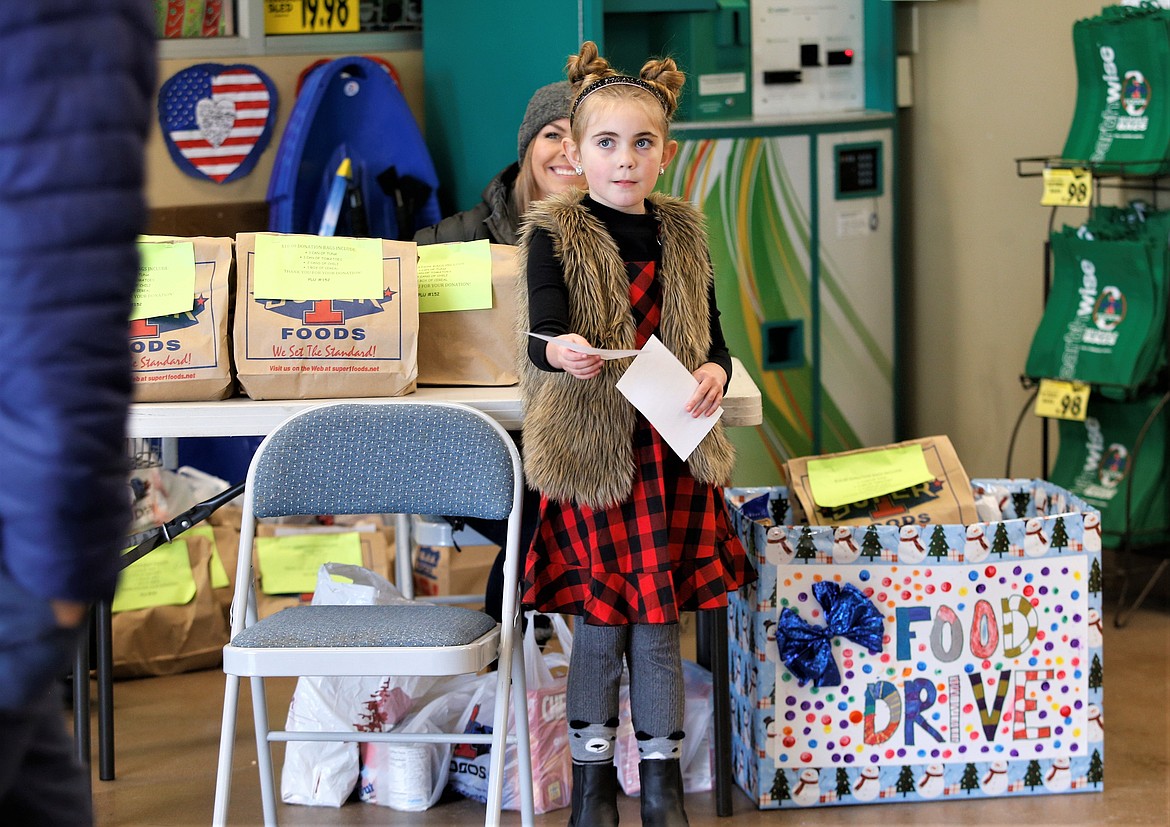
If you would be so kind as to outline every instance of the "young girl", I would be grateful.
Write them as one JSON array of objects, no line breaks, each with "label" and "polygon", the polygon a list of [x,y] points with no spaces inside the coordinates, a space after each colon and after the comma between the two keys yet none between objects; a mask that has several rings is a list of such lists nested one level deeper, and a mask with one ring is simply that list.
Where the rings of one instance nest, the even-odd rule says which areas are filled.
[{"label": "young girl", "polygon": [[729,522],[721,488],[730,478],[735,455],[718,423],[684,463],[615,387],[629,360],[607,361],[560,346],[559,341],[620,350],[641,347],[653,333],[691,370],[699,385],[685,406],[692,417],[710,417],[720,405],[732,368],[719,321],[702,215],[687,203],[652,190],[678,148],[667,133],[684,77],[671,59],[647,61],[637,78],[619,75],[588,41],[566,66],[574,91],[566,155],[587,179],[588,193],[574,189],[532,206],[520,237],[529,288],[520,301],[529,330],[557,337],[552,343],[529,337],[520,380],[526,407],[524,431],[526,477],[541,493],[540,524],[526,560],[524,603],[543,611],[577,615],[566,698],[574,781],[570,826],[617,825],[616,778],[613,756],[623,660],[629,667],[632,720],[639,746],[643,825],[685,825],[680,765],[684,704],[678,612],[726,606],[727,594],[755,577]]}]

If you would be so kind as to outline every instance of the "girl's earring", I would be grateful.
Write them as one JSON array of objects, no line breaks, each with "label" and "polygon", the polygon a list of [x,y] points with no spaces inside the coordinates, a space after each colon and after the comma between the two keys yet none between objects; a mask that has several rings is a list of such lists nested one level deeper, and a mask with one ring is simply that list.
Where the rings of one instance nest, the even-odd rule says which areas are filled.
[{"label": "girl's earring", "polygon": [[577,176],[581,176],[583,173],[583,169],[581,165],[577,165],[576,167],[575,165],[574,171]]},{"label": "girl's earring", "polygon": [[660,176],[664,175],[665,170],[664,166],[661,166],[658,174]]}]

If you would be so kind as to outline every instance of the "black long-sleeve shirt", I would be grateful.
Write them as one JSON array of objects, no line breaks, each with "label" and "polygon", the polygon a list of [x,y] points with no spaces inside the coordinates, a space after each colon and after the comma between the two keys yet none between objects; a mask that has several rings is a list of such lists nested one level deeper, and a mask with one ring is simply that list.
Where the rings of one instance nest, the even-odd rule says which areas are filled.
[{"label": "black long-sleeve shirt", "polygon": [[[529,244],[527,275],[529,295],[529,330],[552,337],[575,331],[569,330],[569,298],[560,261],[554,254],[552,237],[544,230],[539,229],[534,232]],[[581,203],[602,222],[616,243],[623,262],[655,262],[657,268],[661,263],[661,247],[658,240],[658,222],[647,201],[647,212],[643,214],[628,214],[600,204],[586,196]],[[723,367],[729,382],[731,377],[731,361],[720,323],[713,282],[708,291],[708,314],[711,338],[708,360]],[[538,368],[548,371],[556,370],[546,360],[546,341],[529,337],[528,356]]]}]

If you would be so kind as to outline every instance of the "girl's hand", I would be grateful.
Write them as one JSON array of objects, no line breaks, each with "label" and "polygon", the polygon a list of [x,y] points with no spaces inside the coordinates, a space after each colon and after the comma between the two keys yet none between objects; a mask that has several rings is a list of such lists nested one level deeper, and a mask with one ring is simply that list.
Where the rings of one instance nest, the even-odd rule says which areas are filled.
[{"label": "girl's hand", "polygon": [[546,343],[546,358],[551,366],[558,368],[579,379],[585,380],[593,378],[600,374],[602,359],[594,354],[585,354],[557,345],[556,340],[563,340],[586,346],[590,346],[589,342],[579,334],[569,333],[557,337],[553,340]]},{"label": "girl's hand", "polygon": [[713,415],[720,405],[723,397],[723,389],[727,379],[725,372],[720,366],[714,363],[705,363],[692,373],[699,384],[684,409],[691,413],[693,418]]}]

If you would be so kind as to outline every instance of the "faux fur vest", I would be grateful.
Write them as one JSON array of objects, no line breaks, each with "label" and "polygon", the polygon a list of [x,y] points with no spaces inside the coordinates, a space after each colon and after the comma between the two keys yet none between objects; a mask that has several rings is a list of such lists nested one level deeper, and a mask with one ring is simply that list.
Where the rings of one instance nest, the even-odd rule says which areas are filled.
[{"label": "faux fur vest", "polygon": [[[596,509],[622,502],[631,495],[634,470],[632,439],[636,410],[614,386],[628,366],[629,360],[606,360],[598,377],[583,382],[563,372],[542,371],[527,358],[528,294],[522,278],[518,298],[520,373],[525,412],[523,431],[525,471],[528,483],[555,501],[575,501]],[[527,214],[520,240],[520,268],[525,273],[531,235],[537,227],[550,233],[565,276],[570,308],[569,328],[600,348],[632,349],[635,345],[635,327],[630,304],[628,275],[618,247],[599,220],[582,204],[583,192],[575,189],[534,204]],[[707,361],[710,345],[708,290],[712,276],[702,215],[681,199],[654,193],[650,198],[659,221],[662,259],[657,275],[662,285],[660,339],[691,372]],[[687,460],[692,474],[701,483],[727,485],[734,465],[734,450],[718,422]]]}]

